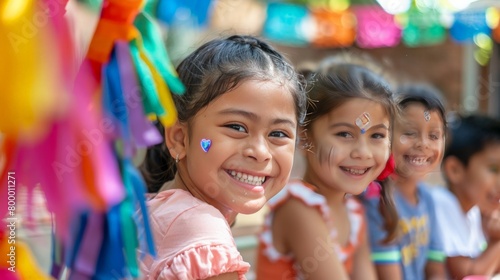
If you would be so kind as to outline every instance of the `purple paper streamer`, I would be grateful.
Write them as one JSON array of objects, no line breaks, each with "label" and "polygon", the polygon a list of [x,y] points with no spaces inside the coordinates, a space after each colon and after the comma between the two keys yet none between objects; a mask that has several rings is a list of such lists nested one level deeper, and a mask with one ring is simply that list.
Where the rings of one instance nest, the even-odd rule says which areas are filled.
[{"label": "purple paper streamer", "polygon": [[135,144],[139,147],[147,147],[161,142],[162,138],[154,126],[146,118],[142,105],[141,87],[139,86],[129,47],[127,42],[119,41],[115,45],[120,74],[120,79],[122,83],[122,89],[126,105],[128,109],[130,130]]},{"label": "purple paper streamer", "polygon": [[102,213],[97,213],[93,212],[95,213],[90,213],[88,219],[83,237],[78,254],[75,261],[75,269],[79,272],[83,274],[91,276],[95,275],[96,267],[99,256],[103,239],[103,228],[104,222]]}]

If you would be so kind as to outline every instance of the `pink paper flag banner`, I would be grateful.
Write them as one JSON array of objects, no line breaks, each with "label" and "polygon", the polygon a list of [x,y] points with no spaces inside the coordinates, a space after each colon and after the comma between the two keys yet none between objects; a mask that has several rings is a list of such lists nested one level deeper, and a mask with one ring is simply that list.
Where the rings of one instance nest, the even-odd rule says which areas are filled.
[{"label": "pink paper flag banner", "polygon": [[396,23],[394,19],[394,15],[389,14],[380,7],[376,5],[371,5],[369,6],[360,6],[354,7],[354,12],[356,15],[358,28],[356,41],[358,46],[362,48],[394,47],[400,43],[402,32],[400,27]]},{"label": "pink paper flag banner", "polygon": [[[88,165],[82,165],[82,175],[88,191],[89,185],[94,187],[91,192],[95,199],[102,199],[106,206],[114,205],[120,202],[124,196],[124,192],[117,160],[114,155],[114,151],[111,142],[111,134],[113,130],[112,124],[109,119],[105,118],[100,110],[101,106],[96,100],[92,100],[90,93],[94,87],[91,71],[88,64],[83,64],[79,74],[75,83],[75,102],[75,107],[72,114],[78,127],[72,131],[80,138],[78,144],[82,146],[87,145],[91,150],[85,158],[89,160]],[[85,178],[95,178],[92,182]],[[86,88],[80,85],[88,85]],[[83,154],[83,148],[81,148]]]}]

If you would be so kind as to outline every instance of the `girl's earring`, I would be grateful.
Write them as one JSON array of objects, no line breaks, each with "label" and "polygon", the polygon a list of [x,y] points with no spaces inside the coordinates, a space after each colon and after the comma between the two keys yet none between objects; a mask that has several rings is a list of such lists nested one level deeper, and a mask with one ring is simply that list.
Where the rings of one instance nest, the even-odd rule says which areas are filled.
[{"label": "girl's earring", "polygon": [[179,161],[179,154],[177,154],[175,160],[176,163],[180,162]]}]

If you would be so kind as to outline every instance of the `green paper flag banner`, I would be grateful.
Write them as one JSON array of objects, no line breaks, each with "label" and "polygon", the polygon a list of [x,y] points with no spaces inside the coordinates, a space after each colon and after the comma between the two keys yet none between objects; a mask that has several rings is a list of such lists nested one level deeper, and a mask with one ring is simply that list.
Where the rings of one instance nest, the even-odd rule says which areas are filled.
[{"label": "green paper flag banner", "polygon": [[416,8],[412,8],[407,14],[402,16],[406,20],[406,25],[403,30],[402,39],[404,44],[410,47],[428,46],[442,43],[446,38],[446,30],[442,25],[440,19],[441,14],[436,10],[429,10],[424,13]]}]

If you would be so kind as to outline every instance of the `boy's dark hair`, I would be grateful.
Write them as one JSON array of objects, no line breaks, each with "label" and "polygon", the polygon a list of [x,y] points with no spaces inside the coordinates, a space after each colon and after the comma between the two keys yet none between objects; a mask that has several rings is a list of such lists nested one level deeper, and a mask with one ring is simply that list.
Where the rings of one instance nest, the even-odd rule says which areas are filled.
[{"label": "boy's dark hair", "polygon": [[489,144],[500,144],[500,120],[484,115],[475,114],[463,117],[457,115],[449,125],[449,138],[444,155],[444,159],[450,156],[453,156],[460,160],[464,166],[467,166],[471,158],[476,154],[482,152]]},{"label": "boy's dark hair", "polygon": [[446,128],[447,126],[446,121],[446,117],[445,103],[442,95],[440,91],[434,87],[428,84],[422,83],[407,83],[409,84],[404,84],[398,88],[396,101],[401,109],[405,109],[409,104],[414,103],[418,103],[424,106],[428,110],[433,111],[437,111],[440,116],[444,126],[443,128],[446,133]]},{"label": "boy's dark hair", "polygon": [[[289,61],[268,44],[260,39],[250,36],[233,35],[227,38],[211,40],[197,49],[183,60],[177,68],[177,72],[186,89],[184,95],[172,95],[178,114],[178,122],[189,123],[199,110],[206,106],[215,99],[235,88],[243,82],[250,80],[279,82],[293,95],[298,123],[302,125],[305,115],[307,99],[304,90],[305,85],[302,76],[297,74]],[[140,168],[148,187],[148,192],[157,192],[164,183],[173,179],[177,170],[175,160],[171,156],[164,142],[151,147],[147,150],[145,159]],[[157,121],[156,125],[162,135],[164,135],[164,127]]]}]

